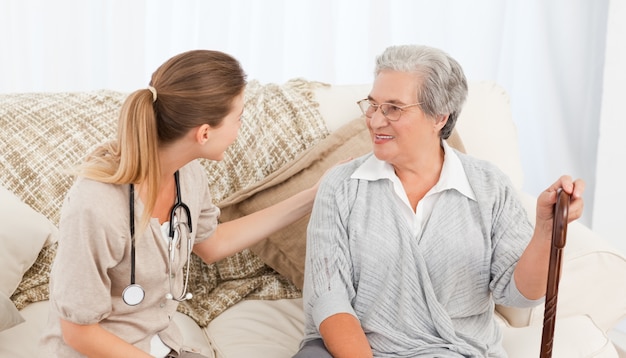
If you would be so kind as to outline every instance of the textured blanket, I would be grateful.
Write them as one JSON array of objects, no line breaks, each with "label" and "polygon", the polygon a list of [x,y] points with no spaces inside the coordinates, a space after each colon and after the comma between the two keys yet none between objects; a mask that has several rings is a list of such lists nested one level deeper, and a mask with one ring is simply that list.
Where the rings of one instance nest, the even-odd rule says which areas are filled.
[{"label": "textured blanket", "polygon": [[[0,117],[4,137],[10,139],[3,145],[0,164],[4,169],[0,175],[0,183],[53,222],[58,223],[60,208],[65,194],[73,180],[61,170],[75,164],[94,146],[114,137],[118,113],[126,94],[104,90],[92,92],[72,93],[44,93],[3,95]],[[202,161],[206,168],[213,197],[217,203],[265,178],[328,135],[328,131],[313,99],[313,89],[324,84],[297,79],[283,85],[269,84],[263,85],[253,80],[246,88],[243,121],[238,140],[228,149],[224,160],[220,162]],[[200,326],[205,326],[215,317],[242,299],[272,299],[301,297],[301,293],[291,282],[268,267],[251,251],[245,250],[214,264],[207,265],[194,255],[191,265],[190,284],[195,298],[180,305],[178,310],[193,318]],[[36,262],[27,272],[11,298],[19,310],[29,303],[48,299],[48,273],[56,251],[56,243],[43,248]]]}]

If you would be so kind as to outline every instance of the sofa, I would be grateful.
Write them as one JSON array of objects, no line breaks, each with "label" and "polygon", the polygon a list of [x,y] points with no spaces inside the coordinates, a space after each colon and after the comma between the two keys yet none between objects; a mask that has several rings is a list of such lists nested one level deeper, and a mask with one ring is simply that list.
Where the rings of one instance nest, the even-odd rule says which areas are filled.
[{"label": "sofa", "polygon": [[[66,171],[98,143],[114,137],[118,111],[127,93],[102,90],[76,93],[21,93],[0,95],[0,218],[3,228],[0,232],[0,357],[36,357],[37,340],[48,317],[47,284],[58,238],[59,208],[73,178]],[[314,183],[327,168],[342,159],[361,155],[369,150],[369,138],[356,101],[367,96],[371,85],[332,85],[301,79],[294,79],[279,85],[251,81],[246,89],[244,121],[239,138],[229,149],[223,162],[201,162],[206,168],[214,200],[222,210],[222,222],[262,208]],[[250,248],[210,266],[193,257],[190,286],[195,298],[180,305],[174,320],[183,334],[185,347],[211,357],[229,358],[252,357],[289,358],[297,351],[304,327],[301,292],[307,217]],[[553,356],[559,358],[584,357],[626,357],[626,353],[607,337],[609,332],[626,317],[626,258],[605,240],[577,221],[568,225],[559,293]],[[474,156],[493,162],[509,176],[528,212],[529,218],[534,221],[535,196],[523,191],[523,175],[517,138],[507,93],[495,83],[488,81],[470,81],[468,99],[458,121],[451,145]],[[510,357],[538,357],[543,323],[542,305],[531,309],[496,307],[496,319],[503,331],[503,344]]]}]

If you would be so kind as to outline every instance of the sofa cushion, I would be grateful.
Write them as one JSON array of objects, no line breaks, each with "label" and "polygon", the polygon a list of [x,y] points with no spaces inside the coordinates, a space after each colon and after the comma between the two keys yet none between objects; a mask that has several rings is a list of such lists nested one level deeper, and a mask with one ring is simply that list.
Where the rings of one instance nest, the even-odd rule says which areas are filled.
[{"label": "sofa cushion", "polygon": [[6,330],[24,322],[23,318],[11,300],[4,293],[0,292],[0,332]]},{"label": "sofa cushion", "polygon": [[503,88],[491,81],[470,81],[467,100],[459,116],[456,127],[462,137],[467,152],[478,158],[487,160],[493,163],[508,175],[515,189],[521,190],[523,185],[523,173],[517,135],[517,131],[512,115],[509,96]]},{"label": "sofa cushion", "polygon": [[179,312],[176,312],[172,319],[176,324],[180,331],[183,338],[183,349],[189,351],[199,353],[209,358],[215,358],[214,352],[210,344],[208,339],[201,328],[198,325],[192,318]]},{"label": "sofa cushion", "polygon": [[302,308],[302,298],[295,299],[267,300],[248,300],[237,303],[212,321],[205,330],[218,358],[245,357],[257,357],[288,358],[293,356],[299,348],[299,344],[303,337],[304,325],[304,314]]},{"label": "sofa cushion", "polygon": [[48,319],[49,305],[49,301],[43,301],[30,304],[19,312],[24,319],[24,322],[10,329],[0,332],[0,357],[37,357],[38,341],[42,333]]},{"label": "sofa cushion", "polygon": [[56,242],[57,229],[46,217],[32,209],[6,188],[0,187],[0,215],[3,225],[0,235],[0,262],[2,262],[2,269],[0,273],[0,292],[9,298],[18,286],[24,274],[36,260],[40,251],[44,245]]},{"label": "sofa cushion", "polygon": [[[616,349],[604,332],[587,316],[580,315],[557,320],[554,333],[552,357],[557,358],[569,358],[573,357],[590,358],[619,358]],[[516,328],[503,324],[503,345],[508,354],[509,358],[517,358],[538,357],[540,352],[543,325],[535,325],[527,327]]]}]

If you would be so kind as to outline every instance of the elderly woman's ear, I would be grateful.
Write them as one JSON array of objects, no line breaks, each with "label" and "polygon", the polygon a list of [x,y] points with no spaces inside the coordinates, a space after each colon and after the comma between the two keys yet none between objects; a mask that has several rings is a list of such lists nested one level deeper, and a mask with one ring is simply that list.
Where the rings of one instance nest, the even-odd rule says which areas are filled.
[{"label": "elderly woman's ear", "polygon": [[446,124],[449,117],[449,114],[444,114],[446,115],[437,115],[435,118],[435,126],[437,130],[441,130]]}]

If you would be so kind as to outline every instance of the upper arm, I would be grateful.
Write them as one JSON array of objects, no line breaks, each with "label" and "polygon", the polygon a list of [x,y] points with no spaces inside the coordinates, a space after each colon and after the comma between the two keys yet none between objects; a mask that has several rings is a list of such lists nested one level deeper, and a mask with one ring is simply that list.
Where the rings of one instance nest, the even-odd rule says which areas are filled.
[{"label": "upper arm", "polygon": [[[64,319],[81,324],[89,324],[98,322],[108,315],[112,310],[111,289],[112,283],[109,270],[118,265],[123,258],[129,243],[128,234],[124,229],[128,228],[128,212],[119,213],[119,209],[104,216],[103,212],[112,207],[119,207],[118,199],[111,185],[84,180],[77,183],[70,191],[63,206],[59,227],[59,243],[51,272],[50,295],[53,309]],[[127,196],[123,201],[126,205],[128,200]],[[101,205],[92,205],[96,201]]]},{"label": "upper arm", "polygon": [[356,294],[354,289],[352,259],[350,255],[348,225],[349,217],[347,188],[338,183],[332,182],[324,182],[320,185],[307,230],[304,294],[305,310],[319,328],[320,322],[330,315],[341,312],[355,314],[351,304]]}]

